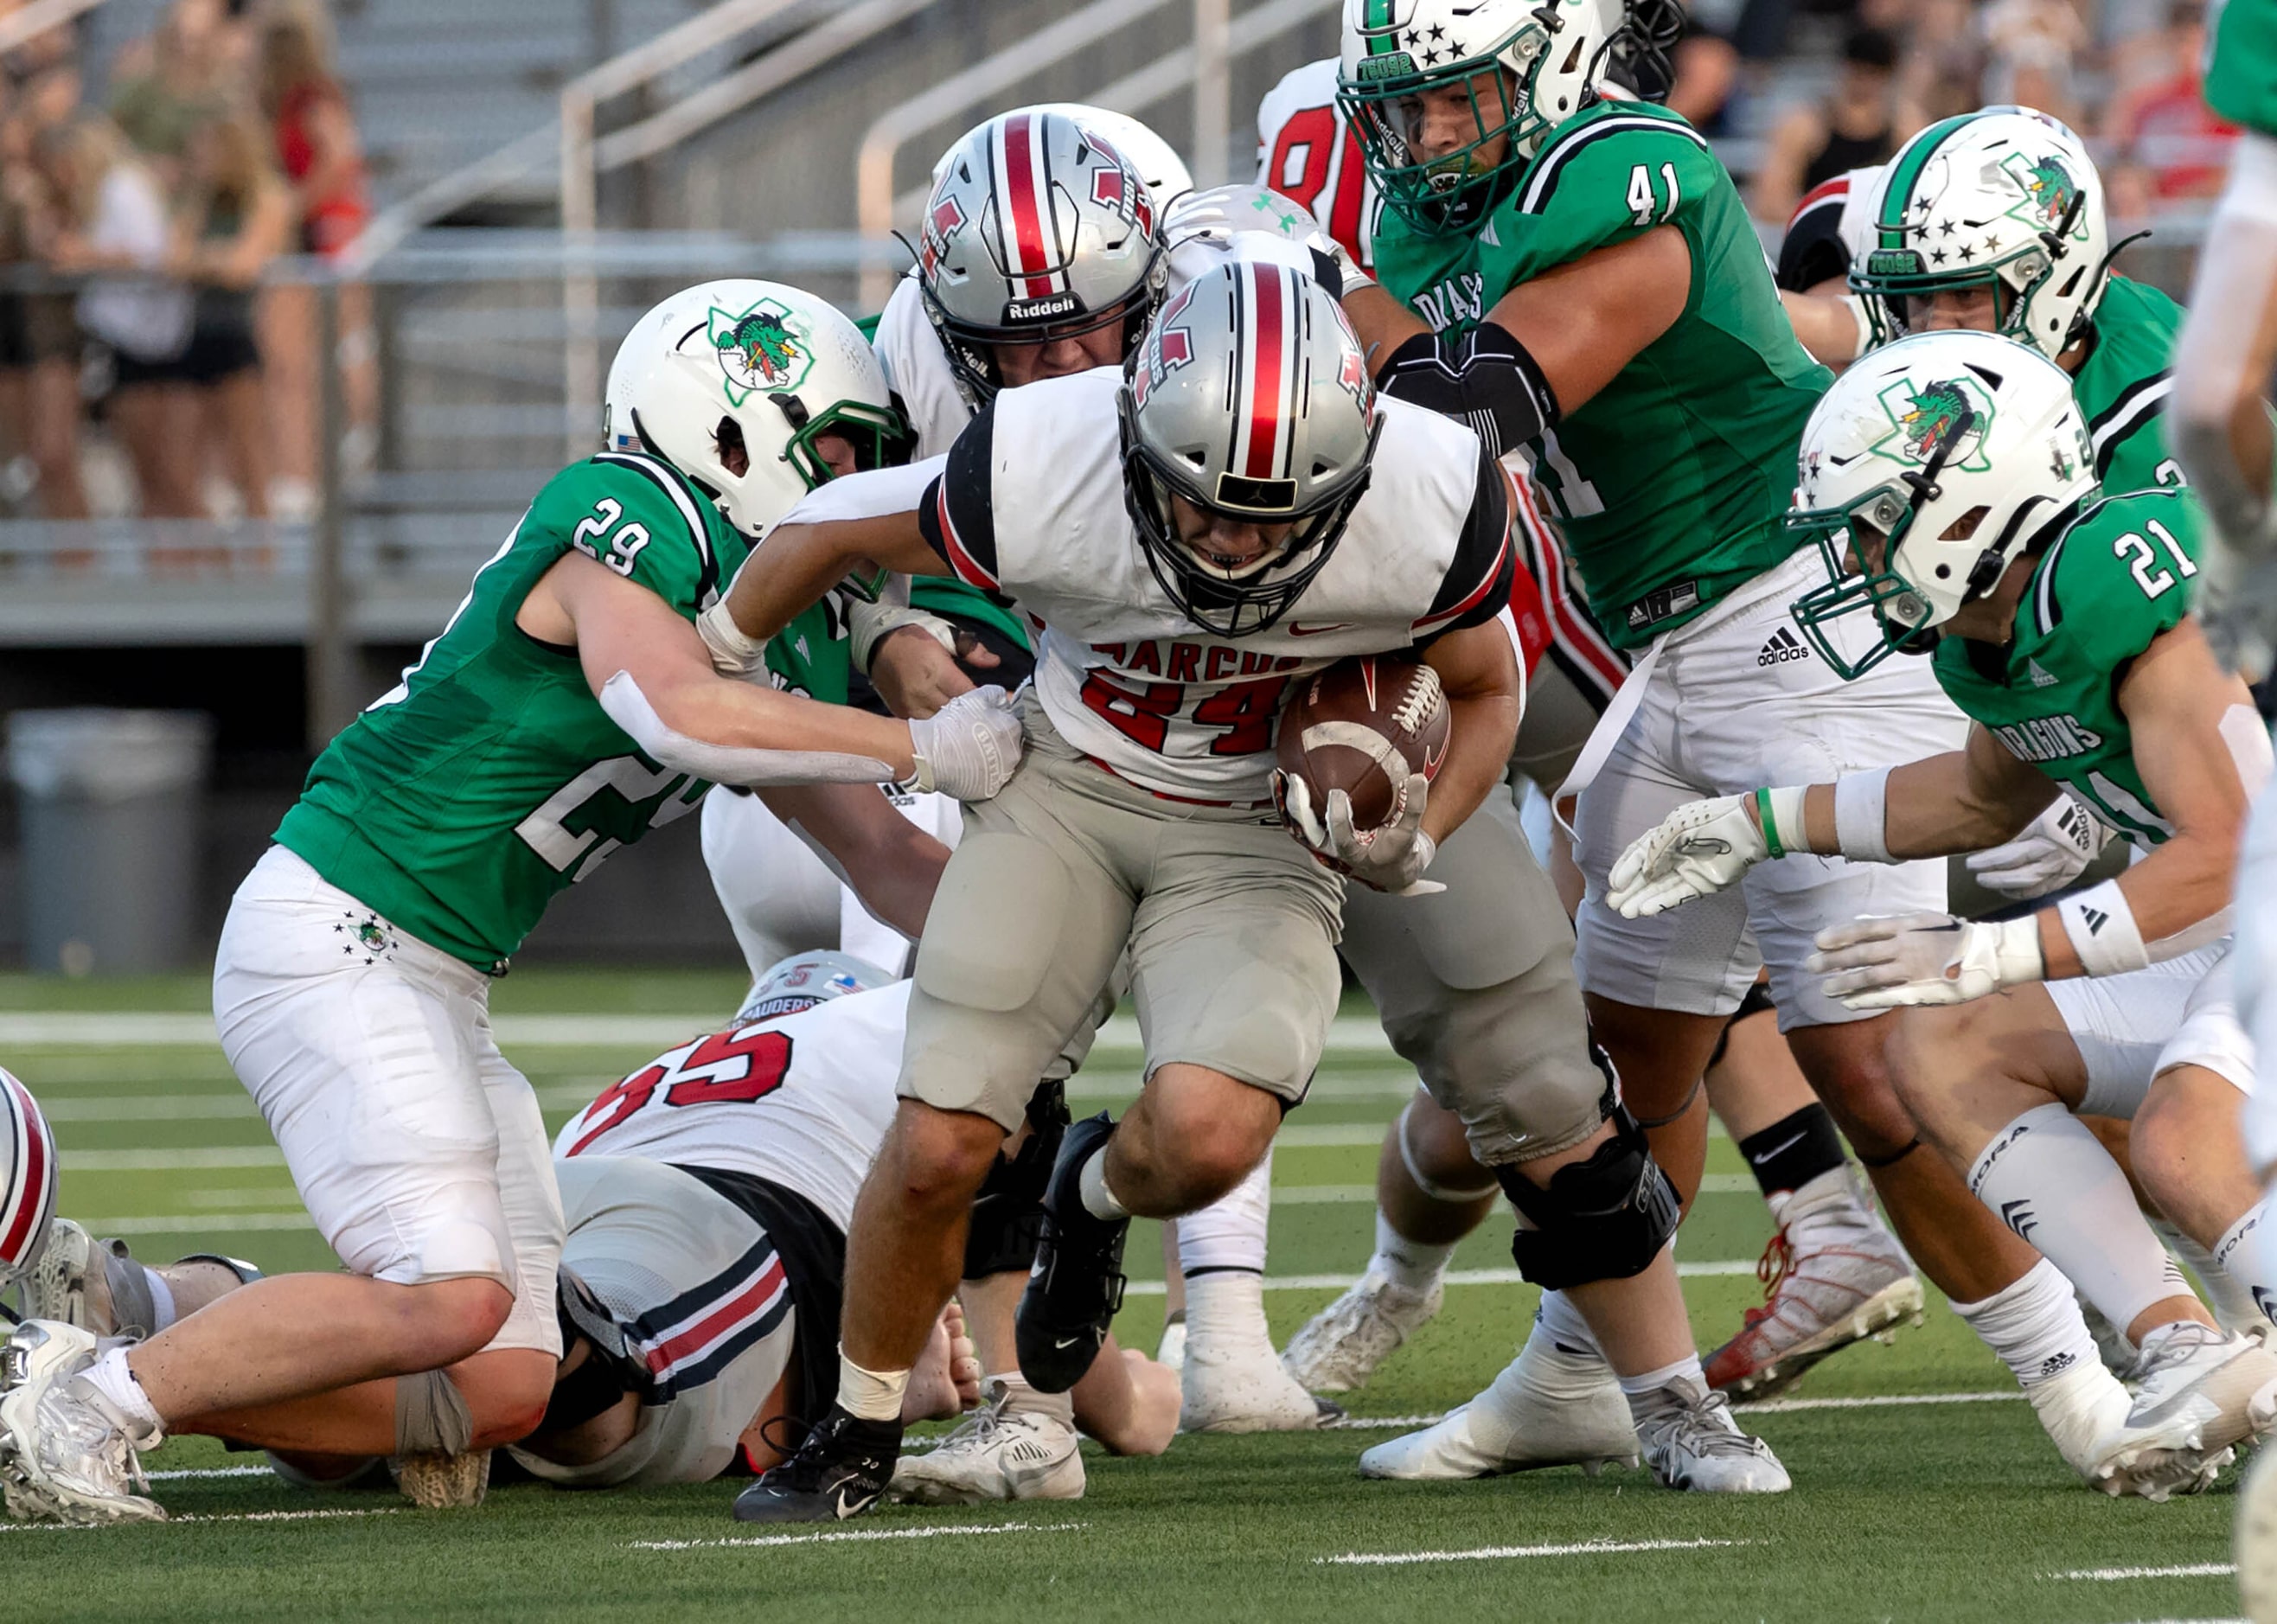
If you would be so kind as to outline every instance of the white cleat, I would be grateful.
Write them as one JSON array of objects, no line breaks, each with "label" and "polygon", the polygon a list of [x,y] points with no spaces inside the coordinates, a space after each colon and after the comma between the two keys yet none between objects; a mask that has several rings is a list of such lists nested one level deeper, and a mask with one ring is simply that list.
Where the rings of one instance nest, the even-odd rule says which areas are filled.
[{"label": "white cleat", "polygon": [[1180,1312],[1167,1318],[1155,1355],[1157,1362],[1174,1371],[1183,1369],[1188,1338],[1188,1330],[1184,1314]]},{"label": "white cleat", "polygon": [[[14,1330],[4,1346],[4,1394],[0,1394],[0,1493],[11,1515],[19,1520],[84,1524],[165,1520],[164,1510],[139,1491],[148,1487],[128,1424],[80,1374],[95,1360],[98,1341],[88,1331],[57,1322],[27,1321]],[[141,1445],[155,1448],[164,1437],[154,1432]]]},{"label": "white cleat", "polygon": [[1793,1486],[1788,1473],[1767,1444],[1744,1431],[1732,1418],[1728,1397],[1689,1378],[1678,1378],[1638,1403],[1636,1430],[1645,1460],[1658,1480],[1667,1488],[1691,1492],[1767,1494],[1786,1492]]},{"label": "white cleat", "polygon": [[2131,1400],[2125,1388],[2103,1365],[2082,1363],[2023,1390],[2043,1427],[2068,1464],[2091,1487],[2110,1496],[2135,1496],[2161,1502],[2176,1493],[2196,1493],[2211,1485],[2219,1470],[2230,1458],[2229,1451],[2205,1452],[2197,1445],[2197,1430],[2185,1415],[2155,1426],[2130,1424]]},{"label": "white cleat", "polygon": [[1400,1286],[1371,1271],[1298,1330],[1281,1355],[1281,1363],[1297,1384],[1314,1392],[1346,1392],[1363,1387],[1381,1362],[1438,1313],[1443,1301],[1443,1286],[1436,1281],[1427,1292]]},{"label": "white cleat", "polygon": [[1769,1399],[1834,1352],[1872,1336],[1887,1340],[1900,1323],[1920,1324],[1924,1296],[1908,1254],[1873,1208],[1853,1170],[1846,1165],[1805,1183],[1781,1208],[1782,1227],[1767,1247],[1757,1272],[1768,1288],[1764,1305],[1747,1311],[1743,1330],[1704,1361],[1710,1385],[1746,1401]]},{"label": "white cleat", "polygon": [[1579,1464],[1593,1475],[1607,1463],[1636,1464],[1640,1442],[1627,1403],[1607,1366],[1595,1354],[1565,1353],[1538,1326],[1526,1346],[1487,1390],[1429,1428],[1373,1446],[1360,1456],[1359,1473],[1369,1478],[1413,1480],[1466,1479]]},{"label": "white cleat", "polygon": [[970,1414],[933,1451],[901,1456],[887,1491],[890,1499],[929,1505],[969,1505],[999,1501],[1078,1499],[1084,1495],[1086,1480],[1076,1430],[1056,1416],[1025,1411],[1005,1413],[1001,1389],[991,1403]]},{"label": "white cleat", "polygon": [[26,1285],[26,1318],[58,1322],[104,1337],[113,1332],[108,1314],[92,1314],[87,1285],[91,1275],[100,1278],[103,1269],[99,1244],[80,1224],[60,1216],[54,1221],[48,1241]]},{"label": "white cleat", "polygon": [[2154,1328],[2143,1338],[2132,1380],[2136,1394],[2128,1423],[2136,1428],[2160,1428],[2185,1422],[2200,1428],[2196,1445],[2206,1454],[2258,1440],[2277,1419],[2277,1358],[2258,1335],[2226,1332],[2195,1322],[2179,1322]]},{"label": "white cleat", "polygon": [[2258,1621],[2277,1620],[2277,1451],[2262,1451],[2245,1475],[2238,1491],[2234,1552],[2238,1586],[2248,1618]]},{"label": "white cleat", "polygon": [[1245,1433],[1314,1430],[1344,1416],[1342,1407],[1306,1391],[1285,1369],[1268,1340],[1243,1341],[1232,1346],[1190,1338],[1180,1370],[1182,1399],[1180,1430],[1189,1432]]}]

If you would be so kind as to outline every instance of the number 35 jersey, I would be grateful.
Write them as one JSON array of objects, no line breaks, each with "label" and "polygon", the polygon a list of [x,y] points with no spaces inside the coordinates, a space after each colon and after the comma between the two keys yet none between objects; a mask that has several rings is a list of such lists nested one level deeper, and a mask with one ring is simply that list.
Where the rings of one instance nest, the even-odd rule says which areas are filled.
[{"label": "number 35 jersey", "polygon": [[910,985],[908,981],[829,1000],[794,1015],[695,1038],[614,1084],[565,1125],[554,1142],[556,1158],[625,1156],[746,1173],[794,1191],[812,1202],[842,1231],[849,1225],[855,1198],[895,1114]]},{"label": "number 35 jersey", "polygon": [[[1399,650],[1507,612],[1515,576],[1507,478],[1469,429],[1437,414],[1388,400],[1369,484],[1332,556],[1283,618],[1262,631],[1230,639],[1200,629],[1176,607],[1154,576],[1125,505],[1116,369],[1102,369],[1002,392],[958,438],[918,509],[924,536],[962,580],[1012,597],[1041,629],[1033,686],[1045,713],[1067,744],[1132,782],[1169,798],[1238,806],[1267,803],[1278,713],[1287,684],[1344,656]],[[1248,433],[1271,432],[1288,402],[1265,402],[1241,421]]]},{"label": "number 35 jersey", "polygon": [[546,484],[506,542],[476,575],[468,596],[404,679],[363,713],[323,751],[274,837],[334,884],[414,935],[495,974],[535,926],[552,896],[652,827],[695,809],[709,785],[663,768],[639,751],[594,699],[575,649],[539,643],[514,623],[523,600],[540,577],[573,548],[644,587],[691,622],[741,565],[748,545],[707,497],[666,464],[644,455],[606,452],[563,470]]},{"label": "number 35 jersey", "polygon": [[2087,509],[2048,546],[2016,611],[2013,639],[2002,648],[1948,637],[1932,656],[1938,680],[1956,705],[2020,759],[2058,782],[2109,827],[2144,850],[2168,838],[2173,827],[2152,801],[2133,758],[2131,725],[2115,699],[2127,664],[2185,617],[2200,549],[2200,515],[2195,497],[2181,490],[2154,490],[2105,499]]}]

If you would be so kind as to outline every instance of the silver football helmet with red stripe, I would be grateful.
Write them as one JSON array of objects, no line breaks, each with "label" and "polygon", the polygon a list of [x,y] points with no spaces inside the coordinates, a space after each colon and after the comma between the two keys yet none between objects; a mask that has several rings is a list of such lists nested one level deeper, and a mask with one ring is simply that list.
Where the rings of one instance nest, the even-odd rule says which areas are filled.
[{"label": "silver football helmet with red stripe", "polygon": [[1056,111],[1023,109],[990,120],[966,136],[944,159],[926,208],[918,250],[919,286],[954,372],[977,410],[1003,382],[992,346],[1038,344],[1121,324],[1126,356],[1161,296],[1165,277],[1155,198],[1143,172],[1103,135]]},{"label": "silver football helmet with red stripe", "polygon": [[0,1293],[28,1274],[45,1247],[56,1210],[58,1156],[51,1132],[28,1088],[11,1073],[0,1068]]},{"label": "silver football helmet with red stripe", "polygon": [[[1188,284],[1165,305],[1128,365],[1120,402],[1127,505],[1153,572],[1172,601],[1198,625],[1228,637],[1261,631],[1283,616],[1329,559],[1368,483],[1381,416],[1361,347],[1335,298],[1308,276],[1280,264],[1245,259],[1222,265]],[[1207,515],[1257,528],[1268,543],[1260,552],[1214,553],[1183,536],[1176,499]]]}]

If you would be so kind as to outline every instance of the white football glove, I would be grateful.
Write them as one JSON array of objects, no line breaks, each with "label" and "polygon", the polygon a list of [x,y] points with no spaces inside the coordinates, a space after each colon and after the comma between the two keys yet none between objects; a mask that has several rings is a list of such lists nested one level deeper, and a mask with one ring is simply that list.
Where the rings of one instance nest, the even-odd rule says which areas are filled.
[{"label": "white football glove", "polygon": [[1420,878],[1436,855],[1436,842],[1420,827],[1429,782],[1420,773],[1407,778],[1397,815],[1382,827],[1364,833],[1354,829],[1349,792],[1339,789],[1329,791],[1325,808],[1316,807],[1306,780],[1275,770],[1274,796],[1283,818],[1298,840],[1325,863],[1372,888],[1400,896],[1427,896],[1444,890],[1444,886]]},{"label": "white football glove", "polygon": [[1803,961],[1806,971],[1825,976],[1824,990],[1854,1010],[1877,1010],[1912,1005],[1953,1005],[1981,997],[2011,986],[2043,980],[2045,973],[2036,915],[1997,923],[1963,921],[1946,913],[1923,912],[1889,917],[1867,917],[1820,932],[1815,940],[1818,950]]},{"label": "white football glove", "polygon": [[1967,857],[1966,866],[1982,886],[2020,899],[2037,896],[2068,885],[2101,853],[2113,833],[2068,796],[2061,795],[2019,835],[2002,845]]},{"label": "white football glove", "polygon": [[1728,796],[1687,803],[1629,845],[1611,868],[1608,878],[1607,903],[1626,919],[1648,918],[1702,896],[1722,891],[1737,883],[1750,867],[1770,857],[1767,842],[1747,810],[1748,796]]},{"label": "white football glove", "polygon": [[991,684],[956,696],[933,716],[909,722],[916,768],[903,787],[943,793],[961,801],[988,800],[1001,791],[1019,763],[1024,743],[1022,725],[1002,686]]},{"label": "white football glove", "polygon": [[717,674],[733,680],[770,682],[765,662],[766,640],[752,638],[742,631],[730,615],[727,600],[723,598],[699,614],[695,623]]}]

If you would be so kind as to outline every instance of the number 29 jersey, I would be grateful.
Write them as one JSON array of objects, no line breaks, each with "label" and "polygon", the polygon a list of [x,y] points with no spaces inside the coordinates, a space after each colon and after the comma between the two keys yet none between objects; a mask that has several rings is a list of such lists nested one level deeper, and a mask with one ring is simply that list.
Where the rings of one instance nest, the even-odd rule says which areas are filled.
[{"label": "number 29 jersey", "polygon": [[[1507,614],[1516,571],[1508,479],[1470,429],[1437,414],[1388,399],[1369,484],[1332,556],[1283,619],[1261,631],[1230,639],[1201,629],[1177,609],[1154,576],[1126,507],[1116,369],[1101,369],[1002,392],[957,439],[918,508],[924,536],[962,580],[1012,597],[1041,629],[1034,683],[1042,710],[1066,743],[1120,776],[1170,799],[1234,806],[1267,803],[1278,714],[1287,684],[1344,656],[1395,651]],[[1283,406],[1268,402],[1247,423],[1270,426]]]},{"label": "number 29 jersey", "polygon": [[731,579],[749,547],[708,498],[667,464],[640,454],[605,453],[564,469],[545,485],[506,541],[476,575],[467,598],[398,685],[367,709],[322,752],[274,837],[333,883],[413,935],[492,973],[499,972],[556,894],[586,875],[609,854],[697,806],[709,784],[665,768],[643,754],[598,705],[575,650],[540,643],[514,624],[528,591],[573,549],[647,589],[690,621]]},{"label": "number 29 jersey", "polygon": [[806,1198],[842,1231],[849,1225],[856,1196],[894,1116],[910,983],[906,981],[833,999],[788,1017],[704,1035],[672,1049],[610,1087],[564,1126],[555,1140],[555,1158],[637,1156],[658,1162],[740,1172],[760,1178]]}]

